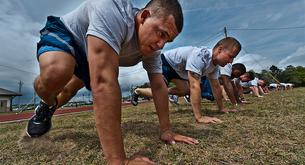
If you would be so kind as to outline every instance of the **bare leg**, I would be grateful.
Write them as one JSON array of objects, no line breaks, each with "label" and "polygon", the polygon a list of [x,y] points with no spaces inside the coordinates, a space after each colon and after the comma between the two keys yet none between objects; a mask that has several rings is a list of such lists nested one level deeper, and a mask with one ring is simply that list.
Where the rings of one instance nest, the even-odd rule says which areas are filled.
[{"label": "bare leg", "polygon": [[227,101],[229,100],[223,85],[220,85],[222,92],[223,99]]},{"label": "bare leg", "polygon": [[68,102],[73,96],[75,96],[78,91],[79,90],[84,87],[84,83],[77,77],[74,74],[72,78],[68,83],[63,89],[57,96],[58,103],[57,108],[62,106]]},{"label": "bare leg", "polygon": [[185,80],[175,79],[170,80],[175,84],[175,87],[173,88],[169,88],[168,93],[169,91],[169,94],[180,96],[184,96],[188,94],[190,94],[190,90],[188,81]]},{"label": "bare leg", "polygon": [[[177,87],[171,88],[168,89],[169,93],[170,94],[174,95],[183,96],[187,94],[189,94],[189,86],[188,82],[184,80],[174,79],[172,81],[175,85]],[[152,93],[151,88],[136,88],[135,91],[135,93],[141,96],[151,97],[152,99]]]},{"label": "bare leg", "polygon": [[135,93],[141,96],[144,96],[152,98],[152,93],[151,88],[136,88],[135,91]]},{"label": "bare leg", "polygon": [[59,51],[52,51],[50,52],[46,52],[39,56],[39,60],[40,72],[39,76],[35,79],[34,86],[35,90],[40,98],[47,104],[50,105],[54,105],[56,96],[62,91],[64,87],[69,81],[72,77],[74,71],[75,63],[73,56],[65,52]]}]

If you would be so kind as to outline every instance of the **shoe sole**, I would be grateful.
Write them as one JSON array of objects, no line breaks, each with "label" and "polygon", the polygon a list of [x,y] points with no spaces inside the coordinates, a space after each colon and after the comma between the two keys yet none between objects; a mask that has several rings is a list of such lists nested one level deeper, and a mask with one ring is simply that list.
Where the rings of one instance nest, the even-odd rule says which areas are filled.
[{"label": "shoe sole", "polygon": [[34,135],[31,136],[28,132],[28,127],[26,127],[26,131],[25,131],[28,137],[33,138],[37,138],[42,136],[48,133],[51,129],[50,127],[50,130],[45,133],[42,135],[36,135],[32,136]]}]

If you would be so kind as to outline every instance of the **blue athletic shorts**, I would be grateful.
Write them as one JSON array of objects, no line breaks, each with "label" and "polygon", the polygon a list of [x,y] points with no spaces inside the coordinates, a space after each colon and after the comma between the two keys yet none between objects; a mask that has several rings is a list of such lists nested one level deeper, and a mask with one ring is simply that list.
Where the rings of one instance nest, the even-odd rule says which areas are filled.
[{"label": "blue athletic shorts", "polygon": [[181,78],[176,72],[169,64],[165,58],[163,53],[162,55],[161,53],[162,67],[162,73],[167,84],[173,79],[177,79],[184,80],[186,79]]},{"label": "blue athletic shorts", "polygon": [[76,61],[76,63],[77,63],[75,67],[74,74],[83,81],[85,85],[88,90],[91,90],[90,84],[89,67],[86,54],[76,43],[72,34],[71,33],[65,26],[62,22],[59,17],[49,16],[48,15],[47,21],[45,27],[41,30],[40,31],[41,37],[40,35],[40,40],[37,45],[37,59],[42,54],[49,51],[63,51],[68,53],[72,55]]}]

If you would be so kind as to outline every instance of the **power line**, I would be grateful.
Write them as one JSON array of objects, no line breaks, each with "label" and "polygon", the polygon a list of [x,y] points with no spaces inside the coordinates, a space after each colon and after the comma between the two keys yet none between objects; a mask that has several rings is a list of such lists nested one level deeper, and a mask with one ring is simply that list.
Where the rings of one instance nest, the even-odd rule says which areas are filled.
[{"label": "power line", "polygon": [[287,30],[300,29],[304,29],[305,27],[305,26],[299,26],[295,27],[280,27],[266,28],[226,28],[229,30]]},{"label": "power line", "polygon": [[17,68],[5,65],[1,64],[0,63],[0,67],[3,67],[15,70],[22,72],[29,73],[35,75],[35,76],[39,74],[32,72],[24,70]]},{"label": "power line", "polygon": [[219,32],[213,34],[209,36],[204,40],[199,43],[208,43],[208,41],[210,41],[215,38],[220,37],[218,36],[222,35],[222,30],[217,31]]}]

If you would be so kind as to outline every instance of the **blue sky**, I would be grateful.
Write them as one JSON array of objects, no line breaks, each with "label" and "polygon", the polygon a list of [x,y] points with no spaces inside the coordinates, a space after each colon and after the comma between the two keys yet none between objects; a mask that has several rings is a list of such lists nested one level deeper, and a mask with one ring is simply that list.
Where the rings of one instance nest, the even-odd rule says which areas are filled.
[{"label": "blue sky", "polygon": [[[187,45],[212,47],[220,39],[224,37],[223,28],[227,27],[229,36],[233,36],[239,40],[243,44],[243,49],[234,62],[241,62],[245,64],[248,69],[253,69],[256,71],[269,68],[272,64],[284,69],[288,65],[300,66],[305,66],[305,0],[199,0],[180,0],[183,9],[185,21],[184,27],[182,33],[177,37],[173,43],[166,45],[165,50]],[[0,0],[0,87],[14,91],[18,91],[18,81],[24,82],[22,89],[28,100],[32,95],[32,82],[39,72],[38,65],[35,54],[36,50],[36,43],[39,39],[39,31],[43,26],[48,15],[53,15],[60,16],[76,8],[83,0]],[[124,90],[135,84],[140,84],[147,81],[146,75],[140,64],[130,68],[124,68],[120,70],[120,82]],[[145,0],[133,0],[135,7],[142,7],[148,2]]]}]

